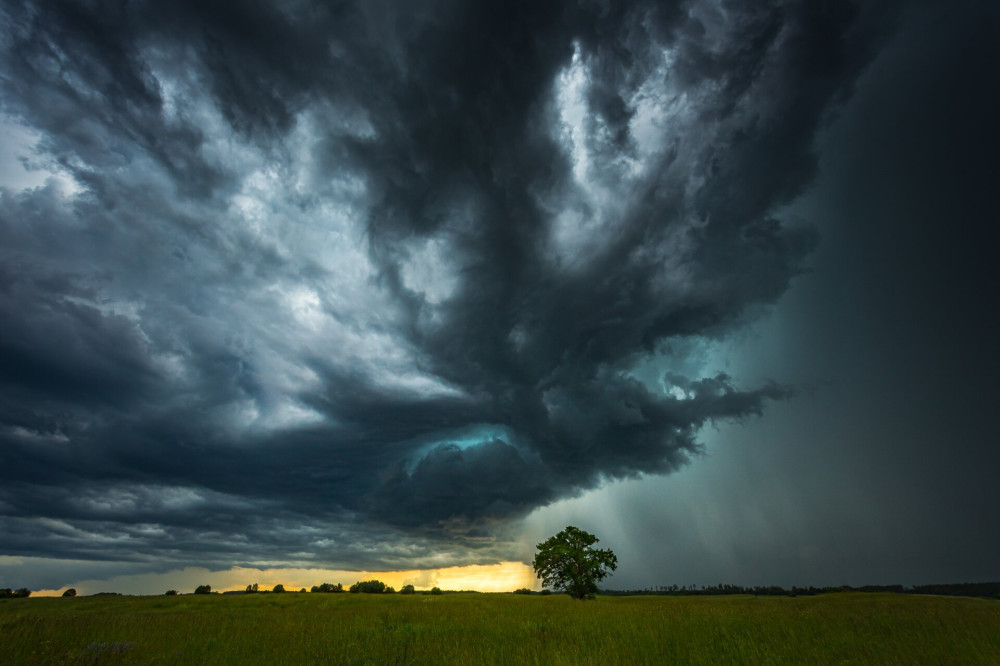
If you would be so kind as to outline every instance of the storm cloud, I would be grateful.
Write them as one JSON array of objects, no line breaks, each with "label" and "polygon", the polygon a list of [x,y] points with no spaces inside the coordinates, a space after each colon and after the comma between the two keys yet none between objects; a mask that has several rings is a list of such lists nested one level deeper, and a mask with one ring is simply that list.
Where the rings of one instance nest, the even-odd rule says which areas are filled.
[{"label": "storm cloud", "polygon": [[5,554],[199,565],[288,561],[389,568],[500,558],[505,525],[541,506],[611,480],[674,471],[702,451],[698,433],[708,423],[749,418],[795,392],[780,382],[741,387],[716,368],[693,367],[683,350],[725,338],[759,316],[785,292],[818,241],[808,223],[788,226],[774,214],[808,188],[816,173],[815,138],[869,61],[893,14],[844,2],[590,2],[17,2],[3,5],[2,108],[4,122],[35,138],[25,167],[48,177],[42,186],[0,190],[0,526]]}]

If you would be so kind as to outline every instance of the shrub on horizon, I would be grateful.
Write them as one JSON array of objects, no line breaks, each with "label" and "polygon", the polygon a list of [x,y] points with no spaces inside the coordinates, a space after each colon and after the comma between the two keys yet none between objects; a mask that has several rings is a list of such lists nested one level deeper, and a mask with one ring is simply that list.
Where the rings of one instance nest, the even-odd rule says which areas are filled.
[{"label": "shrub on horizon", "polygon": [[342,593],[345,591],[341,583],[337,583],[336,585],[329,583],[323,583],[322,585],[311,587],[311,592],[316,593]]},{"label": "shrub on horizon", "polygon": [[367,581],[361,581],[357,582],[350,587],[349,592],[354,593],[379,594],[395,592],[392,588],[387,586],[383,582],[376,580],[371,580]]}]

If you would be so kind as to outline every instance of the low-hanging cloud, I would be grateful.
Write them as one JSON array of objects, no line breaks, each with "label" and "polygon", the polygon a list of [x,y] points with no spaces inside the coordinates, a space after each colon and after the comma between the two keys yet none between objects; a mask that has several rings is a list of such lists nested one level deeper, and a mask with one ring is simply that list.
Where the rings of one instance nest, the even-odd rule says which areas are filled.
[{"label": "low-hanging cloud", "polygon": [[502,525],[532,509],[611,479],[673,471],[699,451],[698,430],[708,422],[752,416],[791,391],[776,384],[740,389],[725,375],[686,376],[666,371],[677,343],[722,338],[783,294],[817,240],[811,230],[779,223],[774,212],[805,190],[815,173],[812,138],[835,102],[845,96],[871,51],[871,19],[849,3],[773,2],[748,6],[726,3],[200,2],[9,2],[3,7],[2,109],[5,121],[38,134],[26,166],[51,175],[46,186],[0,193],[0,457],[5,471],[0,516],[6,554],[202,564],[289,562],[365,566],[419,566],[500,556]]}]

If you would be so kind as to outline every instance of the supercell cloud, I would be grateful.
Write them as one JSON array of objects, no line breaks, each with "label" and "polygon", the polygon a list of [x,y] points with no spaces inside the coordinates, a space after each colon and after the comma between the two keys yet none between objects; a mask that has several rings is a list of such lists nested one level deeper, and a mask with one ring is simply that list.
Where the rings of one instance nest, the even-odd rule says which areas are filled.
[{"label": "supercell cloud", "polygon": [[685,353],[735,332],[782,296],[818,239],[806,223],[789,228],[775,213],[809,187],[817,168],[812,143],[869,58],[876,18],[846,2],[576,2],[14,2],[2,6],[2,115],[7,131],[29,139],[21,163],[44,183],[0,190],[0,525],[6,555],[210,565],[289,562],[368,567],[413,567],[501,557],[504,526],[536,508],[612,479],[671,472],[700,451],[698,432],[705,424],[755,415],[792,392],[778,383],[743,387]]}]

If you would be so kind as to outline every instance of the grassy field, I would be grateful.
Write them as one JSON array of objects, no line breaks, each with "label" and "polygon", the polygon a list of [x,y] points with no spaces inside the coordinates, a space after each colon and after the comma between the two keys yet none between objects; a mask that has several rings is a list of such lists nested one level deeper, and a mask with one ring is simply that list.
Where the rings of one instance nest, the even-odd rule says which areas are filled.
[{"label": "grassy field", "polygon": [[469,594],[426,596],[286,593],[232,596],[100,597],[15,599],[0,601],[0,664],[504,664],[1000,664],[1000,602],[983,599],[856,593],[787,598],[739,596],[723,597],[608,597],[578,603],[564,596],[536,596]]}]

